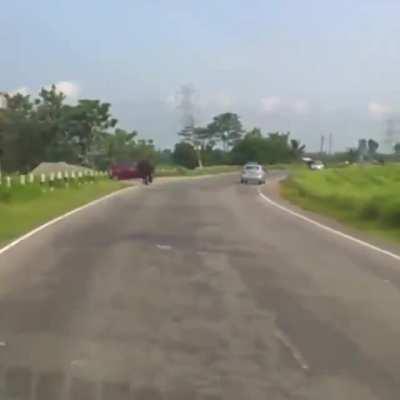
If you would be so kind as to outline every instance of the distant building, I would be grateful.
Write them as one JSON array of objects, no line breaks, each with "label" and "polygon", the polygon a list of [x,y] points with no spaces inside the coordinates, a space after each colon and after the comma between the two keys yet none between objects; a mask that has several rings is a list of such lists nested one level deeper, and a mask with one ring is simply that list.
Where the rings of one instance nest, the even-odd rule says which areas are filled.
[{"label": "distant building", "polygon": [[387,150],[392,151],[395,144],[399,142],[400,142],[400,116],[396,116],[398,117],[392,117],[386,121],[386,125],[384,135],[384,143],[387,148]]}]

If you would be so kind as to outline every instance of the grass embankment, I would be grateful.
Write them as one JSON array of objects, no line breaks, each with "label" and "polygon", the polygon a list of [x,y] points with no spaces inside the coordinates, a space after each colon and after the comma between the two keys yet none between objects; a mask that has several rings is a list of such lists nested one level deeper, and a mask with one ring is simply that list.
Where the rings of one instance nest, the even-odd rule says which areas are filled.
[{"label": "grass embankment", "polygon": [[358,228],[399,240],[400,240],[400,165],[389,165],[385,166],[354,166],[346,168],[329,169],[321,171],[298,170],[282,184],[282,193],[285,197],[304,208],[331,216],[340,221],[348,223]]},{"label": "grass embankment", "polygon": [[207,167],[193,169],[193,170],[178,166],[161,166],[156,168],[156,176],[161,177],[170,177],[189,176],[187,177],[195,176],[210,175],[224,173],[239,171],[240,167],[236,166],[226,165],[219,165],[215,166],[205,166]]},{"label": "grass embankment", "polygon": [[9,189],[5,188],[3,184],[0,190],[0,246],[34,228],[39,225],[56,217],[64,213],[117,190],[125,186],[121,183],[106,179],[102,179],[92,183],[88,183],[80,184],[72,183],[67,187],[61,187],[55,188],[52,192],[48,186],[45,190],[37,184],[22,186],[16,186]]}]

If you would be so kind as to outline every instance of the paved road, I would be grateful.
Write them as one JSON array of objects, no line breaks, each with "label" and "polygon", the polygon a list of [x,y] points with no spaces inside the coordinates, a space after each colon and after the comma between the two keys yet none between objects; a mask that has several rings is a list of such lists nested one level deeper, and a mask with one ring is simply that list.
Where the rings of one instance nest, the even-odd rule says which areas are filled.
[{"label": "paved road", "polygon": [[257,193],[257,186],[240,186],[233,175],[185,182],[176,182],[140,189],[133,189],[77,214],[45,230],[0,256],[0,391],[6,399],[54,400],[129,399],[153,400],[192,399],[225,400],[306,399],[343,400],[400,399],[400,262],[319,229],[265,203]]}]

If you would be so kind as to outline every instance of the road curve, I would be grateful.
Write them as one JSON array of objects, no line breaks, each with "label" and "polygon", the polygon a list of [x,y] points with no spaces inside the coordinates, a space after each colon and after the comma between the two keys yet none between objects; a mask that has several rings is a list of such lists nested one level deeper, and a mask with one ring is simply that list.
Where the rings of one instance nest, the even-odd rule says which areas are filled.
[{"label": "road curve", "polygon": [[239,185],[237,176],[229,175],[128,190],[53,225],[0,255],[0,399],[41,400],[158,400],[193,399],[224,400],[307,399],[396,400],[400,398],[400,263],[394,259],[300,220],[264,201],[259,195],[256,186]]}]

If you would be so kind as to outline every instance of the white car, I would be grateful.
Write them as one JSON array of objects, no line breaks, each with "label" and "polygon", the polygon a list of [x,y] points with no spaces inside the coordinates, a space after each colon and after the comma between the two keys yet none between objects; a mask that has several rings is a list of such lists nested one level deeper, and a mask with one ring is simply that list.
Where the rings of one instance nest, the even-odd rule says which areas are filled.
[{"label": "white car", "polygon": [[241,177],[241,184],[246,183],[244,184],[251,183],[264,184],[266,180],[266,173],[263,167],[260,165],[256,163],[247,163],[243,168],[242,174]]},{"label": "white car", "polygon": [[321,170],[325,168],[325,166],[322,161],[315,161],[310,164],[310,169],[313,170]]}]

